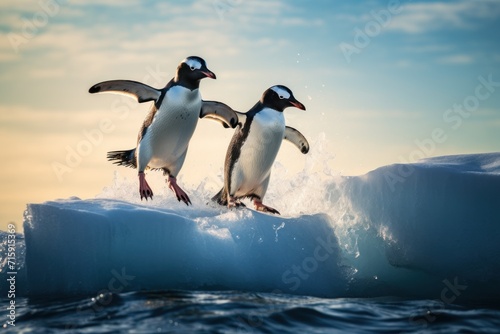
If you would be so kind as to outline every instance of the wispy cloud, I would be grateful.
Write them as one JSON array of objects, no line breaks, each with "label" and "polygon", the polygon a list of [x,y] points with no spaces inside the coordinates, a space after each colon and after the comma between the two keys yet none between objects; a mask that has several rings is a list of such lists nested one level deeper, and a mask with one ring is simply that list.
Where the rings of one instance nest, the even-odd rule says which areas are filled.
[{"label": "wispy cloud", "polygon": [[41,78],[45,79],[50,78],[64,77],[66,73],[63,68],[49,69],[43,68],[39,68],[32,71],[31,72],[32,76],[36,78]]},{"label": "wispy cloud", "polygon": [[296,17],[291,17],[289,18],[284,18],[281,22],[283,25],[288,26],[309,26],[307,27],[314,26],[320,26],[324,25],[324,21],[320,19],[310,20],[304,18]]},{"label": "wispy cloud", "polygon": [[442,57],[438,59],[438,62],[444,64],[455,64],[453,65],[469,64],[474,62],[474,58],[472,56],[464,54],[456,54],[458,55],[453,55]]},{"label": "wispy cloud", "polygon": [[[16,106],[0,105],[0,125],[2,128],[2,132],[32,134],[35,132],[45,133],[48,131],[66,135],[76,129],[94,126],[96,122],[109,115],[109,110],[91,110],[83,112],[55,110],[26,107],[27,106]],[[44,128],[39,125],[44,123]]]},{"label": "wispy cloud", "polygon": [[362,119],[367,120],[385,120],[389,119],[396,120],[414,120],[421,119],[421,114],[414,112],[399,110],[350,110],[343,113],[344,117],[351,119],[358,120]]},{"label": "wispy cloud", "polygon": [[[64,71],[94,73],[106,71],[112,68],[150,64],[157,65],[166,57],[178,61],[190,54],[198,53],[208,59],[223,58],[235,59],[248,50],[252,50],[257,46],[264,46],[267,53],[280,52],[290,45],[288,38],[278,37],[276,33],[266,34],[261,37],[251,36],[255,30],[260,32],[277,27],[297,28],[325,24],[321,19],[309,21],[282,1],[267,1],[235,2],[226,14],[226,21],[222,21],[218,15],[212,1],[194,1],[189,3],[163,2],[151,2],[150,7],[126,5],[111,1],[102,2],[93,1],[89,2],[77,1],[62,5],[56,17],[19,47],[21,51],[16,53],[6,38],[0,41],[0,62],[13,64],[3,75],[3,79],[7,80],[20,75],[27,78],[37,78],[60,77]],[[131,21],[119,20],[108,22],[96,19],[91,25],[88,21],[90,16],[100,11],[95,9],[96,5],[103,7],[119,7],[123,15],[138,14],[131,16]],[[11,32],[21,33],[20,20],[11,15],[8,25]],[[138,20],[144,16],[151,16],[151,20]],[[19,6],[14,12],[20,13]]]},{"label": "wispy cloud", "polygon": [[449,2],[410,3],[404,6],[401,13],[393,17],[392,21],[387,29],[401,31],[407,33],[416,34],[439,29],[470,29],[475,27],[483,19],[492,19],[497,18],[500,13],[500,2],[493,0],[482,0],[472,1],[460,0],[462,1]]}]

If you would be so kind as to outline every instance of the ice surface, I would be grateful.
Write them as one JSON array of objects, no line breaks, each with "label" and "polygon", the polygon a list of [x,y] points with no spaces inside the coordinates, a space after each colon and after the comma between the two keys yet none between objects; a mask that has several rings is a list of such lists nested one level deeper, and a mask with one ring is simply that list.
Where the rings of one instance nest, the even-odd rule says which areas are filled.
[{"label": "ice surface", "polygon": [[[33,295],[95,294],[99,292],[147,289],[231,289],[251,291],[269,291],[331,297],[354,297],[395,296],[440,299],[445,302],[500,299],[500,153],[438,157],[412,163],[384,166],[362,176],[350,177],[335,175],[328,167],[328,158],[320,145],[312,145],[313,149],[302,172],[291,176],[279,162],[275,165],[266,202],[287,215],[273,216],[246,209],[231,210],[206,204],[221,185],[221,177],[211,177],[189,192],[194,205],[188,208],[177,202],[167,190],[158,192],[154,201],[141,203],[135,196],[136,181],[118,177],[96,199],[83,200],[75,198],[28,205],[24,226],[27,253],[19,275],[26,279],[24,292]],[[157,188],[161,188],[163,182],[159,176]]]},{"label": "ice surface", "polygon": [[[342,269],[338,265],[340,255],[337,242],[327,216],[322,214],[292,218],[274,217],[249,210],[227,211],[211,210],[210,214],[192,218],[180,215],[173,210],[147,207],[109,199],[84,200],[65,200],[29,205],[30,218],[25,224],[25,234],[27,249],[26,261],[30,294],[61,294],[92,293],[104,289],[128,290],[189,289],[224,289],[262,291],[290,291],[302,294],[321,295],[331,295],[342,289]],[[321,259],[316,260],[313,254],[319,254]]]},{"label": "ice surface", "polygon": [[[365,272],[361,277],[377,276],[379,280],[387,282],[401,294],[412,292],[418,295],[433,291],[434,298],[442,298],[441,294],[448,286],[446,282],[455,282],[464,289],[456,297],[476,299],[499,299],[500,293],[497,287],[500,281],[500,153],[439,157],[412,164],[399,164],[382,167],[363,176],[347,179],[342,190],[356,214],[356,224],[364,228],[354,229],[357,236],[359,248],[369,248],[361,251],[356,267]],[[368,264],[366,256],[377,251],[382,255],[373,259],[375,266]]]}]

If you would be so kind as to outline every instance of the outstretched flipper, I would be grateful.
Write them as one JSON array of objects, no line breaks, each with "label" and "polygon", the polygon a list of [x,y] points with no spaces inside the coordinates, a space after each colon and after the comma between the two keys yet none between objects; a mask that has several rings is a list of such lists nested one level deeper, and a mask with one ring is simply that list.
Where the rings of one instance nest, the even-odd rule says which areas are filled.
[{"label": "outstretched flipper", "polygon": [[157,101],[161,95],[161,91],[159,90],[139,82],[128,80],[112,80],[110,81],[105,81],[94,85],[89,89],[89,93],[97,93],[106,92],[122,94],[135,98],[139,103],[150,101]]},{"label": "outstretched flipper", "polygon": [[238,114],[243,114],[234,110],[230,107],[222,102],[212,101],[202,101],[202,106],[199,117],[202,118],[206,118],[215,120],[221,123],[226,128],[235,128],[238,123]]},{"label": "outstretched flipper", "polygon": [[304,154],[308,153],[309,149],[309,144],[307,140],[299,131],[292,127],[286,126],[285,130],[284,139],[289,141],[293,144]]}]

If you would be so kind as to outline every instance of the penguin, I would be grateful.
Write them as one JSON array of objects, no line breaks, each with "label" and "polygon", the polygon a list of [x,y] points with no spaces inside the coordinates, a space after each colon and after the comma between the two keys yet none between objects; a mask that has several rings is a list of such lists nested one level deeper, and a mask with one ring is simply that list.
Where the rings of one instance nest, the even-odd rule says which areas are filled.
[{"label": "penguin", "polygon": [[145,169],[158,169],[163,171],[168,186],[173,192],[179,201],[183,201],[187,205],[191,204],[191,200],[183,189],[177,183],[176,178],[183,165],[188,148],[189,142],[195,130],[199,118],[213,119],[222,123],[225,128],[236,128],[238,117],[235,112],[225,104],[214,101],[203,101],[199,91],[200,80],[207,78],[216,79],[216,75],[208,69],[205,60],[196,56],[189,56],[178,65],[175,76],[161,89],[157,89],[136,81],[124,80],[114,80],[101,82],[94,85],[89,89],[89,93],[97,93],[108,92],[128,95],[134,98],[140,103],[152,101],[152,106],[141,127],[138,136],[137,145],[134,149],[107,152],[107,159],[117,165],[138,168],[139,190],[141,199],[153,199],[153,192],[146,180]]},{"label": "penguin", "polygon": [[298,130],[285,125],[285,120],[283,112],[286,107],[295,107],[305,111],[305,106],[296,99],[290,89],[281,85],[275,85],[266,90],[259,101],[246,113],[235,112],[238,117],[238,124],[227,150],[224,167],[224,187],[211,199],[221,205],[226,205],[230,207],[245,206],[240,200],[244,198],[252,198],[255,210],[275,214],[280,214],[277,210],[262,203],[269,184],[271,169],[277,155],[283,139],[290,141],[305,155],[309,150],[309,144],[307,140]]}]

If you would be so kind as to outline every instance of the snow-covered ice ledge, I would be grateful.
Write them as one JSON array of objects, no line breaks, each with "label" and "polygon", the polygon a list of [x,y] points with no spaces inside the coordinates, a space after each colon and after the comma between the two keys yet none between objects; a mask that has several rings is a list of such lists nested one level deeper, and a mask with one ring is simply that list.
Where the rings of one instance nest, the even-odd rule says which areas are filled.
[{"label": "snow-covered ice ledge", "polygon": [[336,237],[327,216],[322,214],[292,218],[275,217],[250,210],[229,211],[218,215],[218,210],[207,211],[213,214],[192,219],[178,214],[172,210],[147,207],[116,200],[104,199],[87,200],[69,199],[29,205],[29,215],[24,227],[27,247],[26,262],[29,291],[31,295],[62,295],[86,293],[91,294],[101,290],[115,292],[131,290],[184,289],[226,289],[260,291],[290,292],[309,295],[331,295],[343,290],[341,270],[338,264],[340,256]]},{"label": "snow-covered ice ledge", "polygon": [[[500,300],[500,256],[500,153],[492,153],[431,158],[417,163],[384,166],[364,175],[355,177],[339,177],[315,175],[309,169],[291,180],[276,174],[269,197],[270,203],[288,213],[289,217],[272,216],[247,209],[233,210],[197,203],[188,209],[175,202],[135,203],[130,194],[131,184],[122,184],[109,188],[104,198],[84,200],[74,198],[29,205],[24,225],[26,250],[25,260],[20,258],[19,284],[20,294],[47,295],[95,294],[104,291],[116,292],[145,289],[229,289],[277,292],[330,297],[348,297],[399,296],[454,300]],[[196,189],[193,198],[210,198],[203,190]],[[2,259],[1,279],[5,279],[6,269]],[[24,245],[20,235],[19,244],[22,250]]]}]

